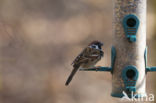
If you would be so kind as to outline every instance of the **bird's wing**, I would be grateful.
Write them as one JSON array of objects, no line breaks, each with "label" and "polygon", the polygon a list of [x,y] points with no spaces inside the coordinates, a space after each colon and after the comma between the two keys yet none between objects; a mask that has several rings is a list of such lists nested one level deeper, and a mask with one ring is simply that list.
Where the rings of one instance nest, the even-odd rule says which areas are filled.
[{"label": "bird's wing", "polygon": [[85,60],[86,62],[87,57],[91,51],[91,48],[88,47],[86,48],[76,57],[72,63],[72,65],[76,64],[81,62],[82,64]]}]

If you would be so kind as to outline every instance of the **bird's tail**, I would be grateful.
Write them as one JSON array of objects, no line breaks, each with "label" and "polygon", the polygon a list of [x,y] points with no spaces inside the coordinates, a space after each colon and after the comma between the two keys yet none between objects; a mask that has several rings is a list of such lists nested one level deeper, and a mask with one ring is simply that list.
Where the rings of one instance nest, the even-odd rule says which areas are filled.
[{"label": "bird's tail", "polygon": [[68,86],[75,74],[78,70],[79,68],[79,66],[74,66],[74,68],[68,78],[65,84],[67,86]]}]

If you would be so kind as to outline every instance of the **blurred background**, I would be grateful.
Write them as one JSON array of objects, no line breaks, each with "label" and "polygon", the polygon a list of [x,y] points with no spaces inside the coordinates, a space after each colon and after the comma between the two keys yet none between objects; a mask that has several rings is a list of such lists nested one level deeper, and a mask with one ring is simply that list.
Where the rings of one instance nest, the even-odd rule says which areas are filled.
[{"label": "blurred background", "polygon": [[[110,51],[112,44],[112,0],[0,0],[0,103],[117,103],[121,103],[120,99],[111,97],[111,76],[109,73],[91,72],[78,72],[69,86],[67,88],[64,84],[72,68],[71,64],[73,60],[90,41],[95,40],[99,40],[104,42],[105,57],[96,65],[109,66],[110,64]],[[156,26],[156,0],[148,0],[147,9],[147,34],[148,56],[148,66],[156,65],[156,29],[154,29]],[[156,78],[155,73],[149,73],[147,76],[147,94],[152,93],[156,95]]]}]

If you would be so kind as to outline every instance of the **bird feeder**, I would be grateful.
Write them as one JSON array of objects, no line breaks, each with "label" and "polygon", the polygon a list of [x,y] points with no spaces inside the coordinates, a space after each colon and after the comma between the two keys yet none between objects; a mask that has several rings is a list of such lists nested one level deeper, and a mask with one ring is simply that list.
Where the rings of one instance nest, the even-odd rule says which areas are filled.
[{"label": "bird feeder", "polygon": [[122,97],[124,96],[123,91],[127,93],[130,98],[131,96],[132,91],[134,93],[136,98],[141,97],[145,97],[146,95],[146,76],[147,72],[151,72],[156,71],[156,67],[148,67],[147,64],[147,57],[146,36],[146,7],[147,1],[145,0],[113,0],[114,5],[113,6],[114,10],[112,11],[114,12],[113,19],[113,44],[111,52],[111,66],[109,67],[99,67],[99,69],[95,68],[83,69],[80,70],[83,71],[99,71],[103,72],[108,71],[106,72],[111,72],[112,76],[112,91],[111,96],[116,97]]}]

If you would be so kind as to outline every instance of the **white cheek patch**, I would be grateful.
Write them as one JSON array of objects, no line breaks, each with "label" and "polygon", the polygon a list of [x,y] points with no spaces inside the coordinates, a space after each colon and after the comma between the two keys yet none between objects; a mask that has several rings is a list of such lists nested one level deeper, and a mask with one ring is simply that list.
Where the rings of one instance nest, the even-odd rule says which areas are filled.
[{"label": "white cheek patch", "polygon": [[91,45],[93,46],[88,46],[91,48],[98,49],[100,48],[96,45]]},{"label": "white cheek patch", "polygon": [[96,49],[100,49],[99,48],[96,44]]}]

